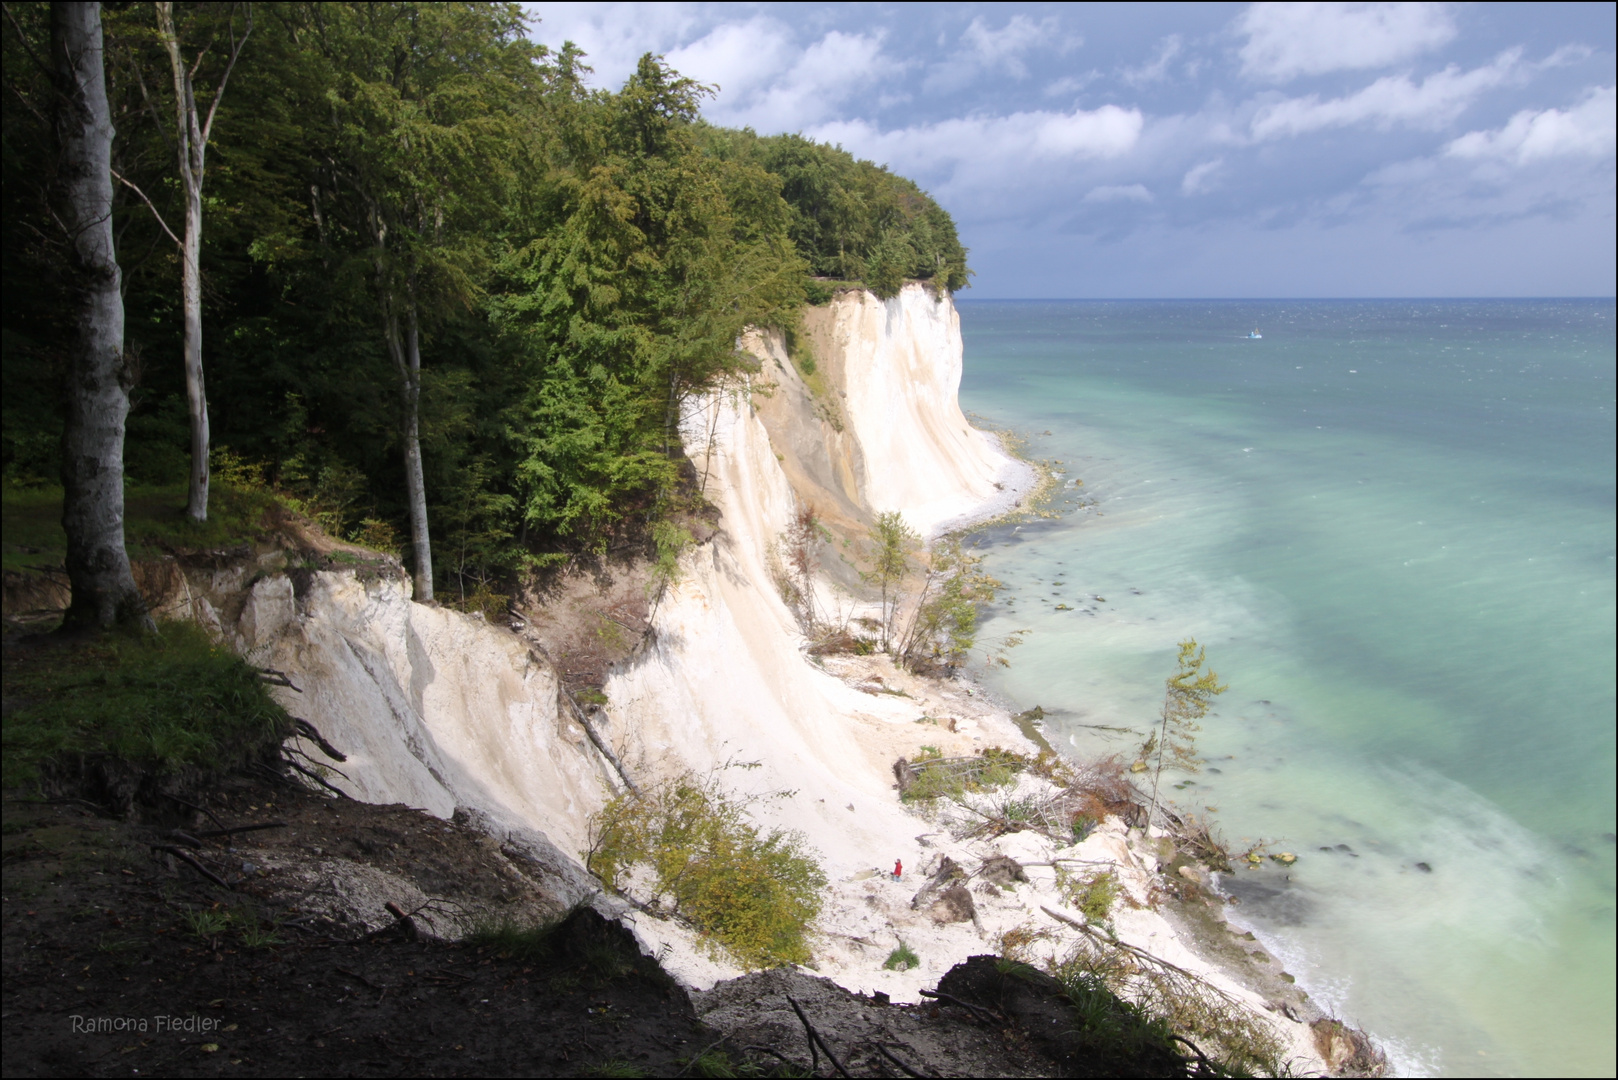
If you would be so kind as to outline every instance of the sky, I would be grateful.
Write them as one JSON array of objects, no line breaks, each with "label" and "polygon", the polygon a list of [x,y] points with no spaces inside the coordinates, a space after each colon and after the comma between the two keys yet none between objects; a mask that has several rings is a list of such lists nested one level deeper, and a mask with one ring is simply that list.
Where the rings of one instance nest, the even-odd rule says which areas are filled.
[{"label": "sky", "polygon": [[742,4],[532,3],[533,37],[553,47],[571,39],[586,51],[596,87],[618,88],[646,51],[664,55],[679,72],[714,87],[703,114],[714,123],[833,142],[915,180],[952,214],[971,253],[974,298],[1613,296],[1615,292],[1615,6],[1611,4]]}]

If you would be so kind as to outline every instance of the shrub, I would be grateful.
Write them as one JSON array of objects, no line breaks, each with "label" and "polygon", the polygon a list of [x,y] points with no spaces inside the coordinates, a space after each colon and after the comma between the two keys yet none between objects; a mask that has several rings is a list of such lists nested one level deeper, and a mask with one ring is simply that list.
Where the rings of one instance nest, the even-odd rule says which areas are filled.
[{"label": "shrub", "polygon": [[747,817],[748,802],[725,793],[716,776],[701,777],[688,773],[655,787],[618,797],[591,819],[592,848],[585,854],[586,866],[613,890],[633,867],[644,867],[650,872],[655,902],[665,903],[743,965],[754,968],[806,962],[811,957],[805,934],[820,910],[827,877],[800,833],[777,830],[763,831]]},{"label": "shrub", "polygon": [[1120,895],[1121,887],[1115,872],[1110,870],[1093,872],[1075,877],[1058,867],[1058,886],[1064,896],[1073,907],[1083,913],[1089,923],[1105,922]]},{"label": "shrub", "polygon": [[899,945],[892,951],[883,965],[884,969],[902,971],[918,967],[920,963],[920,958],[908,945],[901,941]]}]

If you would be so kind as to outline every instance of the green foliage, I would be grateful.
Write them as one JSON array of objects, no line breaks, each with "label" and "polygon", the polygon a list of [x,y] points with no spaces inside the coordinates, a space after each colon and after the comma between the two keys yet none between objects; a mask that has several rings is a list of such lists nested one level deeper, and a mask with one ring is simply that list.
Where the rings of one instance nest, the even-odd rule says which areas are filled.
[{"label": "green foliage", "polygon": [[1057,867],[1058,890],[1073,908],[1083,913],[1090,923],[1104,923],[1109,919],[1112,908],[1121,894],[1121,885],[1115,872],[1111,870],[1096,871],[1075,875],[1061,867]]},{"label": "green foliage", "polygon": [[1160,715],[1160,726],[1142,747],[1141,760],[1157,759],[1153,783],[1152,810],[1156,808],[1159,782],[1163,768],[1176,768],[1191,772],[1199,771],[1201,762],[1196,755],[1195,737],[1201,726],[1195,722],[1207,714],[1213,698],[1229,689],[1219,683],[1216,673],[1210,669],[1204,671],[1205,652],[1193,638],[1178,644],[1177,672],[1165,680],[1165,695]]},{"label": "green foliage", "polygon": [[914,183],[868,161],[858,160],[840,148],[815,143],[799,135],[757,136],[752,132],[707,128],[701,133],[716,154],[757,162],[780,180],[782,196],[791,209],[790,235],[818,279],[809,286],[810,303],[826,303],[836,288],[862,284],[884,298],[896,294],[906,280],[924,280],[952,293],[968,285],[967,254],[948,215]]},{"label": "green foliage", "polygon": [[920,963],[920,957],[907,945],[901,940],[897,947],[891,951],[883,965],[884,969],[904,971],[918,967]]},{"label": "green foliage", "polygon": [[652,568],[653,587],[660,591],[678,582],[681,578],[678,559],[694,544],[695,539],[689,530],[668,520],[658,520],[651,528],[655,556]]},{"label": "green foliage", "polygon": [[819,912],[827,877],[801,834],[779,830],[762,831],[747,815],[747,802],[727,794],[716,777],[687,774],[640,793],[621,795],[591,819],[592,848],[585,854],[587,867],[611,890],[621,886],[632,869],[643,866],[650,874],[653,897],[703,932],[745,967],[762,968],[784,963],[805,963],[810,957],[806,931]]},{"label": "green foliage", "polygon": [[924,746],[911,761],[915,776],[901,795],[902,801],[926,801],[939,798],[963,799],[970,793],[979,793],[1012,785],[1025,766],[1019,755],[997,748],[986,748],[978,757],[945,759],[936,747]]},{"label": "green foliage", "polygon": [[[900,661],[912,667],[925,663],[948,666],[960,665],[977,642],[979,610],[993,600],[1000,582],[982,570],[984,557],[965,551],[957,538],[949,538],[928,551],[926,571],[910,624],[899,642],[898,654]],[[1014,632],[1002,645],[1007,648],[1020,644],[1020,632]]]},{"label": "green foliage", "polygon": [[[204,356],[229,358],[208,368],[216,487],[285,500],[335,535],[398,554],[407,519],[401,421],[412,402],[417,411],[438,593],[459,606],[485,609],[528,568],[633,544],[662,561],[655,525],[670,514],[683,465],[679,421],[693,398],[746,374],[751,363],[735,347],[744,326],[796,327],[802,305],[866,283],[883,296],[914,279],[951,292],[967,284],[966,255],[948,215],[911,182],[832,146],[710,127],[697,114],[708,90],[648,55],[618,90],[587,90],[582,53],[533,45],[519,4],[273,4],[261,10],[221,106],[210,145],[202,273],[208,285]],[[47,52],[48,5],[15,4],[4,23],[3,328],[3,476],[17,489],[54,484],[62,416],[55,358],[73,328],[62,321],[64,281],[45,198],[53,151],[49,83],[30,57]],[[113,209],[126,290],[126,339],[135,380],[125,453],[131,491],[164,491],[183,483],[188,452],[176,254],[149,207],[122,185]],[[153,36],[150,4],[106,9],[116,166],[175,225],[180,211],[171,144],[168,61]],[[416,387],[401,379],[398,339],[413,321],[423,364]],[[824,375],[802,348],[793,357],[808,381]],[[218,15],[186,8],[181,20]]]},{"label": "green foliage", "polygon": [[118,636],[41,651],[7,671],[7,695],[18,704],[6,712],[3,724],[5,786],[35,780],[52,767],[68,768],[77,760],[114,759],[161,778],[187,769],[216,774],[246,763],[287,736],[292,726],[284,710],[273,701],[254,669],[223,646],[214,644],[200,627],[188,622],[159,623],[158,634],[129,638]]},{"label": "green foliage", "polygon": [[891,631],[901,596],[900,587],[911,566],[911,553],[920,543],[920,538],[908,525],[899,511],[885,511],[878,514],[873,526],[871,544],[864,553],[872,568],[861,575],[866,582],[877,586],[881,593],[881,648],[885,651],[889,648]]},{"label": "green foliage", "polygon": [[232,920],[229,911],[214,908],[188,912],[183,916],[187,927],[193,936],[205,939],[217,937],[227,929]]}]

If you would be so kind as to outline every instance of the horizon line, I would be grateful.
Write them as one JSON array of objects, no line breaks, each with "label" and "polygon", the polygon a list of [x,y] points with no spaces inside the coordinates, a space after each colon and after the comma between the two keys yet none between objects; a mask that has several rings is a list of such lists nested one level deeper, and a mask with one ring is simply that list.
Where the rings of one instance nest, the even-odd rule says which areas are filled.
[{"label": "horizon line", "polygon": [[958,293],[953,296],[956,302],[970,301],[999,302],[1136,302],[1147,301],[1204,302],[1284,302],[1329,301],[1335,302],[1366,301],[1564,301],[1570,300],[1618,302],[1618,296],[1612,295],[1478,296],[1310,296],[1212,297],[1190,296],[1155,297],[1146,296],[1126,297],[978,297],[962,296]]}]

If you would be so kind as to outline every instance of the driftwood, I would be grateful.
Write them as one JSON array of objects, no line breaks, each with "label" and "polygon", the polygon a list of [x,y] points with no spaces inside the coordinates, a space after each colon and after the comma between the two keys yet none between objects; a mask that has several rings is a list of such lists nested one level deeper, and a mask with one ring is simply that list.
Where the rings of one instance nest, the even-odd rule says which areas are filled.
[{"label": "driftwood", "polygon": [[[252,824],[225,829],[212,830],[200,833],[202,838],[214,838],[233,835],[241,833],[277,828],[285,828],[289,825],[284,822],[272,822],[268,823]],[[182,835],[176,831],[170,835]]]},{"label": "driftwood", "polygon": [[598,734],[584,712],[567,689],[559,683],[559,691],[562,699],[566,701],[591,742],[612,766],[629,791],[637,796],[640,794],[639,789],[630,778],[627,771],[611,748]]},{"label": "driftwood", "polygon": [[294,685],[286,673],[273,669],[259,668],[260,681],[270,685],[274,685],[289,688],[298,693],[302,693],[301,689]]},{"label": "driftwood", "polygon": [[347,757],[331,745],[308,720],[298,717],[293,717],[294,725],[299,735],[315,743],[328,758],[339,762],[345,762]]},{"label": "driftwood", "polygon": [[164,792],[163,797],[206,816],[218,826],[224,828],[223,822],[212,813],[203,807],[192,803],[171,794]]},{"label": "driftwood", "polygon": [[174,845],[152,844],[151,848],[171,855],[188,865],[205,878],[222,888],[232,889],[226,881],[202,864],[188,852]]},{"label": "driftwood", "polygon": [[285,765],[314,781],[323,787],[333,792],[341,798],[353,800],[351,795],[341,789],[331,784],[311,770],[304,767],[291,760],[283,759]]},{"label": "driftwood", "polygon": [[417,940],[419,936],[419,932],[414,920],[410,914],[405,913],[399,905],[392,901],[387,901],[383,907],[393,916],[397,924],[402,927],[408,939]]},{"label": "driftwood", "polygon": [[806,1031],[814,1064],[811,1071],[818,1071],[818,1056],[815,1052],[816,1043],[826,1052],[828,1058],[840,1076],[853,1080],[851,1075],[839,1061],[830,1047],[814,1028],[797,1002],[789,995],[785,995],[786,999],[798,1016]]},{"label": "driftwood", "polygon": [[937,999],[948,1004],[952,1004],[966,1009],[983,1022],[992,1025],[997,1022],[994,1017],[978,1007],[948,994],[924,989],[919,991],[923,996]]},{"label": "driftwood", "polygon": [[906,1075],[917,1080],[927,1080],[926,1074],[921,1073],[906,1064],[890,1052],[879,1042],[872,1042],[871,1045],[884,1057]]}]

